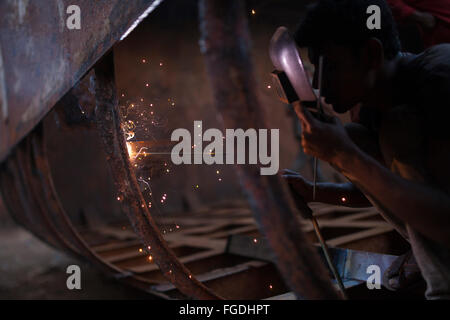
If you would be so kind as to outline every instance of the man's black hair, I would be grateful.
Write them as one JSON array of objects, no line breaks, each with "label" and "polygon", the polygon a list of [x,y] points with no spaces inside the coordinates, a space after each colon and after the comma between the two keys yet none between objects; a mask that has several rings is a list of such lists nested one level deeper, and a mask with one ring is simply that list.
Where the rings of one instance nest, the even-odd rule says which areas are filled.
[{"label": "man's black hair", "polygon": [[[397,55],[401,48],[397,29],[390,9],[385,0],[322,0],[311,6],[307,11],[306,16],[297,29],[294,35],[295,41],[299,47],[320,48],[321,44],[329,42],[335,44],[358,48],[363,45],[365,41],[373,37],[376,38],[383,44],[385,57],[390,59]],[[381,11],[381,29],[376,29],[370,30],[367,26],[367,19],[371,16],[367,12],[367,8],[371,5],[377,5]]]}]

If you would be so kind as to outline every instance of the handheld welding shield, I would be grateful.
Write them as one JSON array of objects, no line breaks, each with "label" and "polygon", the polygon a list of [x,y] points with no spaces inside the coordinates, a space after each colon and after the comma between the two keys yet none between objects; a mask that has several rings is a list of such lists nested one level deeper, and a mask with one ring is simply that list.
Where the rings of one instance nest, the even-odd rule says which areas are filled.
[{"label": "handheld welding shield", "polygon": [[289,31],[286,27],[279,27],[271,38],[269,49],[270,57],[275,69],[271,74],[279,99],[283,102],[289,104],[296,101],[300,101],[309,107],[314,106],[317,100],[316,96],[310,82],[303,63],[298,51],[294,40]]}]

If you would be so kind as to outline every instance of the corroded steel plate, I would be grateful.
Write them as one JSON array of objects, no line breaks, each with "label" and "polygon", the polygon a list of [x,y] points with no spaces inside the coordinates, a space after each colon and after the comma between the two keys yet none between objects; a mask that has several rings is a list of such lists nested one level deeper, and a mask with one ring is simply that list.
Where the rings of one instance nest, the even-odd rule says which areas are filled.
[{"label": "corroded steel plate", "polygon": [[[26,136],[63,95],[82,77],[104,53],[129,30],[144,13],[148,13],[162,1],[158,0],[135,0],[131,1],[113,0],[69,0],[38,1],[20,0],[2,0],[0,4],[0,161],[4,160],[13,146]],[[66,23],[72,12],[66,13],[69,5],[77,5],[80,9],[80,29],[69,30]]]}]

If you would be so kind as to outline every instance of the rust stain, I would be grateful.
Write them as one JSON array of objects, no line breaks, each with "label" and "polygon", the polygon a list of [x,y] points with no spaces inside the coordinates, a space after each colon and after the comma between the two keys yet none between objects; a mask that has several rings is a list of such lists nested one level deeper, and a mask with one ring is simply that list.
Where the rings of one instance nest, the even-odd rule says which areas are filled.
[{"label": "rust stain", "polygon": [[153,0],[143,0],[125,1],[117,0],[101,1],[81,0],[73,1],[81,8],[81,30],[68,30],[65,25],[67,3],[61,0],[49,2],[44,6],[38,1],[19,0],[15,1],[0,1],[0,82],[0,133],[1,137],[0,152],[0,163],[4,160],[12,148],[31,131],[56,103],[120,38],[146,9],[157,1]]},{"label": "rust stain", "polygon": [[24,22],[24,18],[26,14],[26,10],[28,5],[29,0],[20,0],[17,2],[17,6],[18,14],[19,24],[21,24]]}]

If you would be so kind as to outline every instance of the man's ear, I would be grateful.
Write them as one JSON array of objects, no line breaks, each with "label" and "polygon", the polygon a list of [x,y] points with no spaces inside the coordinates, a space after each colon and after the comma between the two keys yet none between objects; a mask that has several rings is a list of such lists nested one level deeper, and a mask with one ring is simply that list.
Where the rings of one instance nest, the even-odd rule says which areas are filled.
[{"label": "man's ear", "polygon": [[366,41],[362,51],[365,64],[368,70],[377,70],[383,64],[384,60],[384,51],[383,44],[376,38],[371,38]]}]

